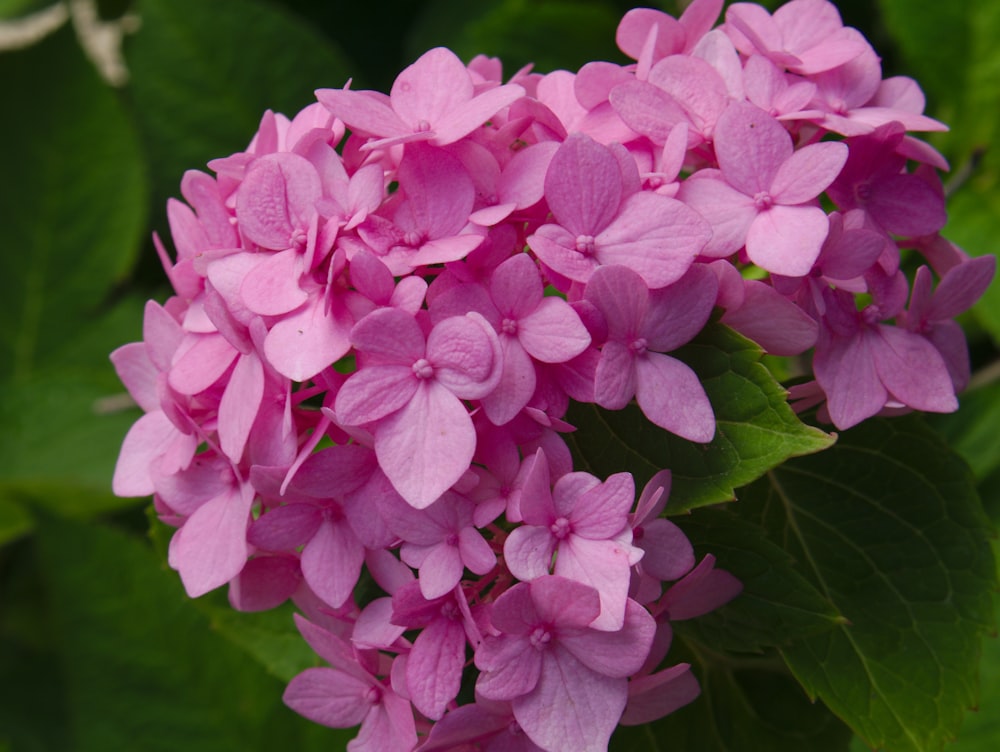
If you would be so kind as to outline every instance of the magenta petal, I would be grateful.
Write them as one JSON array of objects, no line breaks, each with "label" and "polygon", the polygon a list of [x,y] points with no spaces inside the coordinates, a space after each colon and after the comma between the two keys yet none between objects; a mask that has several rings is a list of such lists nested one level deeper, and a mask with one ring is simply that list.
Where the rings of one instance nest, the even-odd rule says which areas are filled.
[{"label": "magenta petal", "polygon": [[471,311],[464,316],[450,317],[436,324],[427,339],[427,359],[435,369],[434,378],[461,399],[480,399],[494,390],[501,377],[502,358],[499,340],[495,332],[482,315]]},{"label": "magenta petal", "polygon": [[572,307],[560,298],[552,297],[544,297],[532,312],[518,321],[518,339],[531,356],[537,360],[548,363],[561,363],[570,360],[583,352],[591,342],[590,335],[577,314]]},{"label": "magenta petal", "polygon": [[535,310],[543,300],[543,285],[537,265],[527,254],[519,253],[501,263],[493,272],[490,279],[490,295],[501,315],[518,318]]},{"label": "magenta petal", "polygon": [[601,350],[601,356],[597,366],[594,390],[595,401],[601,406],[613,410],[620,410],[635,396],[637,385],[635,358],[626,344],[616,341],[608,341]]},{"label": "magenta petal", "polygon": [[322,521],[322,514],[319,508],[311,504],[293,503],[274,508],[253,522],[248,533],[248,541],[256,547],[269,551],[292,551],[308,542],[317,531]]},{"label": "magenta petal", "polygon": [[293,153],[283,152],[263,156],[252,164],[237,193],[236,215],[242,232],[254,243],[273,250],[282,250],[292,247],[295,232],[306,228],[314,204],[322,195],[321,183],[315,167],[303,157]]},{"label": "magenta petal", "polygon": [[558,223],[575,235],[596,235],[608,225],[617,213],[622,194],[622,176],[617,160],[609,149],[583,134],[574,134],[563,143],[551,160],[545,179],[545,197]]},{"label": "magenta petal", "polygon": [[344,522],[334,523],[325,519],[302,553],[301,564],[304,578],[315,593],[333,608],[339,608],[349,599],[359,578],[365,550]]},{"label": "magenta petal", "polygon": [[635,368],[637,376],[636,397],[642,412],[655,424],[677,435],[692,441],[703,443],[711,441],[715,434],[715,422],[713,410],[702,385],[696,374],[684,363],[666,355],[650,352],[645,357],[636,359]]},{"label": "magenta petal", "polygon": [[865,333],[861,332],[850,338],[821,336],[814,357],[814,370],[817,380],[827,397],[828,408],[831,419],[838,428],[844,430],[877,413],[885,404],[887,393],[876,371],[868,337]]},{"label": "magenta petal", "polygon": [[531,692],[537,685],[542,667],[542,653],[533,648],[525,638],[504,636],[498,637],[488,637],[476,651],[475,658],[476,665],[481,672],[476,683],[476,694],[487,699],[501,701],[512,700]]},{"label": "magenta petal", "polygon": [[336,728],[350,728],[362,723],[371,706],[364,696],[371,685],[361,679],[331,668],[318,667],[307,669],[292,679],[284,693],[283,700],[287,706],[303,716],[317,723]]},{"label": "magenta petal", "polygon": [[719,286],[718,279],[708,267],[698,264],[692,266],[682,278],[670,286],[650,292],[649,314],[644,320],[642,329],[638,333],[645,337],[649,349],[660,352],[669,352],[690,341],[703,329],[715,305]]},{"label": "magenta petal", "polygon": [[338,422],[343,425],[358,426],[386,417],[406,405],[419,388],[420,382],[414,376],[411,368],[399,365],[376,365],[363,368],[351,375],[337,393],[334,407]]},{"label": "magenta petal", "polygon": [[473,86],[471,78],[465,66],[455,54],[446,48],[438,47],[426,52],[398,75],[392,86],[390,94],[393,109],[411,126],[417,125],[421,120],[433,125],[451,111],[461,106],[473,98]]},{"label": "magenta petal", "polygon": [[458,695],[465,658],[465,634],[461,621],[443,618],[438,618],[430,623],[418,636],[409,655],[406,667],[406,683],[413,703],[416,709],[432,720],[440,719],[451,701]]},{"label": "magenta petal", "polygon": [[940,354],[928,340],[917,334],[892,326],[884,325],[878,327],[878,338],[872,340],[872,351],[877,372],[883,384],[893,397],[915,409],[933,412],[951,412],[958,409],[958,404],[947,368]]},{"label": "magenta petal", "polygon": [[476,434],[470,417],[461,401],[441,385],[430,382],[422,382],[407,405],[379,423],[375,433],[375,448],[380,466],[402,497],[410,504],[419,509],[426,508],[456,482],[469,468],[476,445]]},{"label": "magenta petal", "polygon": [[621,720],[621,725],[641,725],[661,718],[690,703],[700,695],[700,687],[696,679],[691,673],[689,664],[680,664],[654,674],[633,679],[630,683],[628,705]]},{"label": "magenta petal", "polygon": [[621,533],[626,526],[628,514],[635,498],[634,480],[630,473],[616,473],[598,486],[582,494],[578,497],[571,513],[571,517],[575,534],[589,539],[600,540],[608,539]]},{"label": "magenta petal", "polygon": [[513,83],[486,90],[447,114],[449,116],[435,124],[436,144],[445,145],[455,142],[487,123],[498,111],[512,104],[523,97],[526,91],[520,86]]},{"label": "magenta petal", "polygon": [[538,683],[534,691],[513,701],[513,712],[518,723],[536,745],[552,752],[606,752],[611,735],[625,707],[627,692],[627,680],[602,676],[585,667],[565,649],[558,646],[542,654],[542,667]]},{"label": "magenta petal", "polygon": [[642,538],[636,533],[636,545],[640,546],[645,552],[640,564],[642,571],[662,581],[673,581],[681,578],[696,565],[692,545],[682,531],[673,523],[666,519],[656,518],[642,525]]},{"label": "magenta petal", "polygon": [[443,542],[431,547],[420,564],[418,579],[422,595],[429,600],[444,596],[455,588],[461,579],[464,570],[464,566],[458,548]]},{"label": "magenta petal", "polygon": [[647,313],[649,295],[647,286],[639,274],[626,266],[610,265],[597,268],[585,287],[585,299],[597,307],[603,315],[608,328],[607,338],[627,343],[638,336]]},{"label": "magenta petal", "polygon": [[534,365],[531,359],[518,340],[512,337],[504,337],[500,339],[503,369],[501,377],[495,389],[481,400],[481,404],[487,416],[494,425],[501,426],[511,421],[529,402],[535,391],[537,379]]},{"label": "magenta petal", "polygon": [[560,643],[582,663],[593,671],[605,676],[625,678],[639,671],[649,654],[657,628],[656,622],[647,610],[632,600],[628,600],[625,609],[626,615],[622,629],[615,631],[599,631],[592,629],[560,635]]},{"label": "magenta petal", "polygon": [[750,225],[746,240],[747,253],[753,263],[772,273],[793,277],[803,277],[810,272],[818,257],[828,233],[829,225],[826,213],[820,207],[804,206],[786,206],[776,205],[759,214]]},{"label": "magenta petal", "polygon": [[354,345],[368,356],[375,358],[381,363],[388,363],[409,366],[425,355],[425,339],[422,330],[414,317],[401,310],[393,308],[381,308],[373,311],[360,320],[351,331],[350,338]]}]

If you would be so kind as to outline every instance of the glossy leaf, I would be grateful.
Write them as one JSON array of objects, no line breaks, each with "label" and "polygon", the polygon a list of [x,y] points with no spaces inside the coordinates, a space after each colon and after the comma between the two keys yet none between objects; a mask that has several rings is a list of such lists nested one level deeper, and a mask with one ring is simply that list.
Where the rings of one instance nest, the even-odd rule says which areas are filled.
[{"label": "glossy leaf", "polygon": [[751,342],[720,324],[710,324],[692,343],[671,354],[692,366],[704,385],[717,419],[716,437],[708,444],[697,444],[672,435],[650,423],[633,403],[620,411],[608,411],[592,405],[573,404],[566,419],[580,430],[566,435],[580,468],[602,477],[625,470],[633,473],[640,488],[653,474],[666,467],[674,473],[669,513],[734,499],[734,489],[750,482],[788,458],[821,450],[833,444],[833,437],[802,423],[787,405],[785,391],[760,362],[761,351]]},{"label": "glossy leaf", "polygon": [[977,671],[981,635],[993,625],[992,593],[996,583],[996,568],[987,538],[987,525],[967,466],[916,418],[873,421],[841,435],[836,447],[823,454],[789,461],[746,490],[740,503],[744,515],[755,517],[802,563],[802,571],[849,621],[835,630],[810,637],[782,650],[788,664],[811,696],[819,697],[873,747],[903,751],[936,749],[956,735],[966,710],[977,703]]}]

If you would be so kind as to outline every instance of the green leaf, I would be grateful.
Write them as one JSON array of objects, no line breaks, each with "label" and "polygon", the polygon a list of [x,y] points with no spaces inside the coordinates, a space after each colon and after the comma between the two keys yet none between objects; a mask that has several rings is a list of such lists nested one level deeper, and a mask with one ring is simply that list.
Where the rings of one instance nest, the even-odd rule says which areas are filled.
[{"label": "green leaf", "polygon": [[675,519],[693,545],[699,557],[709,553],[716,557],[718,567],[735,575],[743,584],[743,592],[727,605],[699,618],[673,624],[677,633],[712,649],[742,652],[761,652],[764,647],[786,645],[800,638],[833,629],[843,621],[833,606],[797,569],[798,564],[784,549],[767,539],[765,531],[758,525],[740,519],[737,515],[738,503],[733,510],[699,509],[689,517]]},{"label": "green leaf", "polygon": [[734,499],[734,489],[750,482],[789,457],[820,451],[831,445],[835,438],[801,422],[787,404],[785,391],[760,362],[762,351],[754,344],[721,324],[709,324],[693,342],[672,354],[690,365],[700,378],[715,412],[717,427],[715,438],[708,444],[696,444],[673,435],[649,422],[634,403],[619,411],[608,411],[593,405],[573,404],[566,419],[580,430],[566,436],[579,468],[601,477],[626,470],[633,473],[640,488],[657,471],[670,467],[673,477],[669,513]]},{"label": "green leaf", "polygon": [[282,684],[211,629],[209,621],[187,597],[174,573],[165,571],[149,544],[104,526],[43,517],[38,525],[39,559],[51,604],[72,712],[72,749],[83,752],[125,749],[139,752],[182,749],[192,752],[242,752],[277,749],[341,749],[354,732],[325,729],[317,737],[311,723],[295,715],[281,704]]},{"label": "green leaf", "polygon": [[0,514],[0,543],[31,531],[31,518],[22,511],[22,502],[37,503],[57,513],[84,519],[140,504],[144,500],[115,498],[110,489],[112,475],[124,435],[141,414],[119,381],[107,356],[114,347],[140,336],[142,307],[138,299],[125,299],[86,330],[48,356],[58,360],[59,366],[42,366],[28,382],[8,383],[0,392]]},{"label": "green leaf", "polygon": [[56,354],[95,324],[99,308],[114,285],[122,280],[133,264],[144,227],[146,196],[144,169],[136,137],[113,92],[99,78],[77,46],[69,27],[24,51],[0,55],[0,80],[4,81],[5,118],[0,119],[0,140],[7,145],[0,180],[0,221],[4,229],[4,253],[0,254],[0,379],[27,383],[40,366],[61,365]]},{"label": "green leaf", "polygon": [[959,397],[960,409],[953,413],[927,416],[928,423],[942,435],[946,442],[968,462],[977,480],[982,481],[1000,466],[1000,431],[996,430],[1000,422],[1000,381],[962,393]]},{"label": "green leaf", "polygon": [[598,0],[545,0],[530,2],[523,0],[492,0],[488,2],[470,3],[460,0],[437,0],[427,4],[410,37],[409,51],[415,58],[431,46],[448,45],[465,61],[479,54],[501,57],[506,76],[531,62],[539,73],[562,69],[576,70],[591,60],[627,61],[615,44],[615,32],[622,13],[615,4]]},{"label": "green leaf", "polygon": [[977,703],[977,671],[981,634],[993,625],[992,591],[996,581],[995,563],[987,540],[989,531],[967,466],[917,417],[874,420],[842,434],[836,446],[823,454],[792,460],[775,469],[740,496],[745,515],[754,515],[803,565],[803,572],[849,621],[838,629],[811,637],[782,651],[791,669],[812,697],[818,696],[873,747],[904,751],[937,749],[956,735],[965,711]]},{"label": "green leaf", "polygon": [[[699,752],[728,752],[802,750],[813,752],[846,752],[851,736],[850,731],[821,703],[812,703],[795,681],[782,667],[779,661],[729,661],[724,658],[694,655],[684,657],[692,662],[703,692],[693,703],[654,723],[638,727],[619,727],[612,738],[609,749],[613,752],[671,752],[675,750],[695,750]],[[671,661],[683,652],[671,649]]]},{"label": "green leaf", "polygon": [[143,24],[138,32],[126,38],[125,53],[131,75],[129,90],[133,97],[135,117],[147,144],[154,183],[152,202],[157,227],[165,228],[164,204],[169,196],[178,196],[181,177],[187,169],[204,170],[207,162],[245,149],[267,109],[290,116],[314,100],[315,88],[343,86],[353,71],[338,49],[328,40],[277,6],[256,0],[139,0],[135,6]]}]

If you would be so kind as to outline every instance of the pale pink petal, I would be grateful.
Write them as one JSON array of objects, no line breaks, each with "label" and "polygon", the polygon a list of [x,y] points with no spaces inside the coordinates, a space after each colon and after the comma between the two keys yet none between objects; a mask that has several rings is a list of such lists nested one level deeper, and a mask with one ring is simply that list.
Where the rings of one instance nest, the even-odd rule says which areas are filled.
[{"label": "pale pink petal", "polygon": [[731,255],[744,245],[749,227],[758,213],[752,198],[728,185],[717,171],[705,169],[681,183],[678,198],[695,210],[710,224],[712,234],[704,248],[699,252],[703,255],[714,258],[721,258]]},{"label": "pale pink petal", "polygon": [[818,257],[828,233],[829,225],[827,215],[821,208],[813,206],[789,206],[775,205],[757,215],[749,227],[746,240],[747,254],[752,262],[771,273],[794,277],[804,276],[810,272]]},{"label": "pale pink petal", "polygon": [[746,102],[731,102],[717,122],[715,133],[715,149],[719,166],[728,183],[746,195],[751,196],[769,189],[781,164],[794,153],[790,134],[779,122],[758,107]]},{"label": "pale pink petal", "polygon": [[547,528],[526,525],[522,525],[511,532],[504,544],[504,560],[511,573],[520,580],[527,581],[549,574],[556,541]]},{"label": "pale pink petal", "polygon": [[375,449],[381,467],[399,493],[410,504],[419,509],[426,508],[456,482],[469,468],[476,444],[476,436],[471,419],[461,401],[440,384],[424,381],[418,388],[406,406],[381,421],[376,428]]},{"label": "pale pink petal", "polygon": [[492,637],[486,639],[475,652],[475,664],[481,671],[476,683],[476,695],[491,700],[511,700],[529,693],[537,686],[543,663],[542,653],[534,648],[525,638],[504,636],[498,638]]},{"label": "pale pink petal", "polygon": [[623,627],[630,577],[630,553],[625,546],[615,540],[591,540],[571,534],[559,544],[554,571],[557,576],[564,577],[594,588],[599,595],[600,613],[590,623],[594,629],[605,631],[616,631]]},{"label": "pale pink petal", "polygon": [[237,195],[236,215],[242,232],[252,241],[265,248],[281,250],[293,247],[295,232],[308,227],[309,213],[322,194],[321,182],[314,166],[305,158],[293,153],[277,153],[265,156],[255,161],[245,176]]},{"label": "pale pink petal", "polygon": [[387,97],[373,92],[333,89],[321,89],[316,92],[317,99],[333,114],[354,130],[380,137],[401,135],[410,132],[410,128],[391,107]]},{"label": "pale pink petal", "polygon": [[712,407],[696,374],[684,363],[666,355],[650,352],[635,361],[637,401],[644,414],[655,424],[677,435],[692,441],[703,443],[711,441],[715,434],[715,420]]},{"label": "pale pink petal", "polygon": [[511,421],[528,404],[535,392],[537,380],[535,368],[530,357],[518,340],[512,337],[507,336],[500,338],[502,365],[502,372],[500,380],[492,392],[481,399],[481,404],[487,416],[494,425],[501,426]]},{"label": "pale pink petal", "polygon": [[174,535],[169,550],[169,565],[178,571],[189,597],[198,597],[228,582],[238,575],[245,564],[249,553],[246,535],[250,514],[250,507],[254,497],[252,488],[246,485],[241,487],[233,487],[226,493],[201,505]]},{"label": "pale pink petal", "polygon": [[434,142],[440,145],[447,145],[459,140],[485,124],[500,110],[509,106],[524,96],[525,91],[520,85],[508,84],[486,90],[449,112],[447,118],[437,121],[434,128],[436,135]]},{"label": "pale pink petal", "polygon": [[112,490],[119,497],[141,497],[153,494],[155,488],[152,474],[160,457],[170,452],[176,444],[182,443],[188,447],[188,456],[193,456],[198,440],[195,436],[180,433],[162,411],[157,410],[140,417],[125,436],[112,479]]},{"label": "pale pink petal", "polygon": [[464,567],[461,556],[457,547],[443,542],[430,548],[419,566],[419,581],[421,593],[426,599],[431,600],[441,597],[453,590],[459,582],[464,571]]},{"label": "pale pink petal", "polygon": [[479,313],[471,312],[463,316],[450,317],[436,324],[427,337],[427,359],[434,368],[434,378],[461,399],[478,399],[487,395],[495,389],[501,375],[502,359],[499,340],[493,329]]},{"label": "pale pink petal", "polygon": [[676,281],[687,271],[696,256],[700,254],[712,236],[712,229],[699,213],[679,201],[652,193],[642,192],[630,196],[624,203],[618,216],[596,239],[597,255],[602,264],[619,264],[627,266],[640,274],[651,289],[663,287]]},{"label": "pale pink petal", "polygon": [[136,342],[121,346],[110,354],[110,359],[119,378],[124,384],[130,395],[145,412],[152,412],[160,409],[160,399],[156,386],[159,370],[150,359],[146,342]]},{"label": "pale pink petal", "polygon": [[238,463],[242,457],[252,426],[260,409],[264,391],[264,369],[259,357],[254,353],[240,356],[232,373],[219,406],[219,422],[218,429],[221,449],[229,458]]},{"label": "pale pink petal", "polygon": [[599,267],[593,274],[585,287],[585,299],[595,305],[601,312],[607,325],[607,338],[627,344],[638,336],[647,314],[649,297],[647,285],[639,274],[626,266],[613,265]]},{"label": "pale pink petal", "polygon": [[248,310],[263,315],[281,315],[293,310],[307,301],[309,295],[299,287],[298,283],[302,273],[302,258],[296,249],[290,249],[269,256],[251,269],[244,279],[240,289],[240,295]]},{"label": "pale pink petal", "polygon": [[848,151],[847,145],[841,142],[828,142],[809,145],[798,150],[778,168],[770,187],[771,198],[778,203],[788,205],[799,204],[813,199],[825,190],[838,175],[846,162]]},{"label": "pale pink petal", "polygon": [[421,383],[414,377],[412,369],[406,366],[392,365],[375,365],[363,368],[351,375],[337,393],[334,408],[338,422],[344,425],[361,425],[386,417],[406,405],[417,391]]},{"label": "pale pink petal", "polygon": [[349,334],[354,323],[349,313],[340,306],[329,307],[324,296],[316,295],[299,310],[282,317],[270,330],[265,338],[264,352],[271,365],[281,374],[294,381],[305,382],[347,354],[351,345]]},{"label": "pale pink petal", "polygon": [[168,378],[170,386],[182,394],[192,395],[200,393],[214,384],[231,365],[239,353],[226,339],[217,334],[188,335],[188,341],[193,341],[192,347],[177,353]]},{"label": "pale pink petal", "polygon": [[543,300],[543,285],[537,266],[527,254],[519,253],[506,260],[496,267],[490,279],[490,294],[501,315],[518,318],[535,310]]},{"label": "pale pink petal", "polygon": [[603,540],[618,535],[627,525],[628,513],[635,499],[634,481],[630,473],[618,473],[608,477],[602,484],[584,493],[577,498],[570,517],[575,535],[595,540]]}]

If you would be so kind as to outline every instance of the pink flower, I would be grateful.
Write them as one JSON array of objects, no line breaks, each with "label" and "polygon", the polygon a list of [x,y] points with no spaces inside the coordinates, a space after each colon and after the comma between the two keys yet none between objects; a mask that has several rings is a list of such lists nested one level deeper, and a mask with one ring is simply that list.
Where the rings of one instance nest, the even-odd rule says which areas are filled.
[{"label": "pink flower", "polygon": [[316,91],[317,98],[334,114],[351,128],[376,137],[366,148],[377,148],[408,141],[423,140],[442,146],[455,142],[481,126],[500,109],[508,106],[524,95],[524,88],[515,84],[494,87],[475,95],[471,76],[465,66],[453,52],[444,48],[436,48],[425,53],[396,78],[388,98],[375,92],[329,89]]},{"label": "pink flower", "polygon": [[607,324],[607,340],[602,347],[595,380],[595,401],[607,409],[621,409],[635,396],[642,411],[656,425],[692,441],[709,442],[715,434],[715,420],[711,405],[697,375],[685,364],[664,354],[685,344],[703,328],[713,308],[718,287],[715,276],[703,266],[693,266],[686,275],[669,287],[650,292],[639,275],[624,266],[604,266],[595,271],[586,287],[584,298],[602,313]]},{"label": "pink flower", "polygon": [[513,716],[535,744],[551,752],[603,752],[626,705],[627,677],[639,669],[649,652],[656,626],[650,614],[631,600],[627,603],[622,629],[613,632],[597,631],[590,626],[601,610],[599,595],[592,587],[557,576],[544,576],[529,583],[519,583],[498,598],[491,611],[491,622],[500,634],[486,637],[474,656],[481,673],[476,685],[477,694],[487,699],[512,701]]},{"label": "pink flower", "polygon": [[650,288],[664,287],[680,278],[709,239],[710,231],[704,220],[688,207],[673,199],[647,192],[639,192],[639,176],[634,164],[626,154],[600,144],[584,134],[573,134],[552,157],[545,179],[545,196],[557,224],[546,224],[526,240],[529,246],[548,267],[572,280],[586,282],[597,267],[604,264],[619,264],[630,267],[642,277]]},{"label": "pink flower", "polygon": [[720,170],[701,170],[682,184],[679,197],[710,221],[714,234],[703,252],[710,257],[726,257],[745,245],[750,260],[768,271],[789,276],[802,276],[808,273],[819,254],[828,230],[827,215],[815,200],[836,178],[848,157],[847,147],[841,143],[820,143],[794,149],[791,137],[780,123],[752,104],[733,102],[719,119],[715,133],[715,148]]},{"label": "pink flower", "polygon": [[471,419],[461,399],[480,399],[494,390],[501,375],[501,352],[495,332],[478,313],[448,318],[434,326],[426,339],[414,317],[396,308],[384,308],[371,312],[354,327],[350,338],[361,355],[362,365],[342,386],[336,397],[335,410],[338,421],[345,426],[371,425],[379,464],[398,492],[412,505],[420,509],[429,506],[467,471],[477,443]]}]

